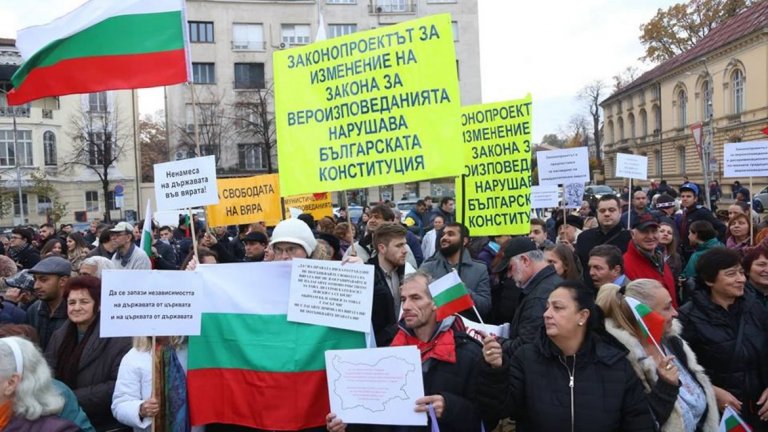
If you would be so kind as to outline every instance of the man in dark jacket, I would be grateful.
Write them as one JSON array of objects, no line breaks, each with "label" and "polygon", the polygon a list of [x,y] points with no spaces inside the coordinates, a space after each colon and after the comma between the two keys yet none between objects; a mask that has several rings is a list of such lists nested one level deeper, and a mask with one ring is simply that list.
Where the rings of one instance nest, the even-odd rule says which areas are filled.
[{"label": "man in dark jacket", "polygon": [[430,225],[432,225],[434,218],[438,215],[443,216],[446,225],[455,221],[455,202],[454,198],[448,197],[443,197],[438,208],[434,210],[430,218]]},{"label": "man in dark jacket", "polygon": [[13,229],[10,239],[8,256],[15,261],[19,270],[33,268],[40,260],[40,255],[37,249],[32,246],[33,234],[31,230],[26,228],[17,227]]},{"label": "man in dark jacket", "polygon": [[420,238],[424,236],[424,215],[426,212],[426,203],[422,200],[418,200],[413,208],[406,215],[404,222],[408,230]]},{"label": "man in dark jacket", "polygon": [[647,193],[641,189],[633,191],[630,209],[622,214],[621,219],[621,224],[626,228],[630,228],[627,224],[628,215],[630,226],[632,221],[648,211],[647,207],[648,203]]},{"label": "man in dark jacket", "polygon": [[691,244],[688,238],[689,227],[694,221],[703,220],[710,222],[718,233],[718,238],[721,242],[725,241],[726,226],[707,208],[697,203],[699,192],[698,186],[692,183],[685,183],[680,189],[681,206],[683,213],[676,216],[676,223],[680,237],[680,252],[684,259],[687,261],[695,250],[695,245]]},{"label": "man in dark jacket", "polygon": [[[435,279],[439,279],[455,269],[471,295],[477,311],[483,316],[487,316],[491,309],[490,283],[487,269],[484,263],[473,259],[466,249],[469,237],[468,229],[460,223],[447,223],[443,230],[443,236],[440,240],[440,250],[422,264],[420,269],[428,273]],[[471,319],[476,318],[473,311],[467,311],[465,316]]]},{"label": "man in dark jacket", "polygon": [[[584,231],[579,235],[575,250],[583,268],[588,268],[589,262],[589,253],[594,247],[604,244],[610,244],[618,247],[624,253],[631,238],[630,232],[623,227],[620,222],[620,200],[614,195],[608,194],[601,197],[598,202],[597,207],[597,213],[598,227]],[[584,280],[587,285],[594,288],[588,272],[584,272]]]},{"label": "man in dark jacket", "polygon": [[57,256],[51,256],[42,260],[29,271],[35,278],[34,290],[38,300],[27,309],[27,323],[37,330],[41,349],[45,350],[53,333],[67,321],[67,306],[63,299],[63,289],[71,273],[71,265],[69,261]]},{"label": "man in dark jacket", "polygon": [[[460,318],[452,316],[441,321],[436,320],[435,306],[428,287],[431,277],[420,270],[404,278],[400,294],[402,298],[403,316],[399,323],[399,329],[391,346],[415,345],[421,352],[424,392],[425,396],[417,400],[415,410],[419,412],[426,412],[430,403],[434,408],[440,432],[476,432],[481,430],[481,419],[478,408],[469,398],[476,366],[481,357],[481,345],[466,334]],[[329,431],[345,430],[342,420],[332,413],[327,416],[327,426]],[[394,427],[382,427],[376,430],[421,431],[421,427]]]},{"label": "man in dark jacket", "polygon": [[510,240],[504,249],[502,261],[493,270],[497,272],[507,270],[521,290],[521,301],[510,325],[510,333],[509,338],[503,342],[504,352],[508,355],[512,355],[516,349],[526,343],[532,342],[543,326],[543,317],[548,297],[562,279],[557,274],[553,266],[548,264],[542,251],[538,249],[533,241],[526,237],[517,237]]},{"label": "man in dark jacket", "polygon": [[389,222],[381,224],[374,233],[372,243],[377,252],[367,263],[374,266],[374,289],[372,311],[372,323],[377,346],[389,346],[397,330],[397,322],[400,310],[400,283],[403,279],[405,262],[407,253],[406,244],[406,229],[398,224]]}]

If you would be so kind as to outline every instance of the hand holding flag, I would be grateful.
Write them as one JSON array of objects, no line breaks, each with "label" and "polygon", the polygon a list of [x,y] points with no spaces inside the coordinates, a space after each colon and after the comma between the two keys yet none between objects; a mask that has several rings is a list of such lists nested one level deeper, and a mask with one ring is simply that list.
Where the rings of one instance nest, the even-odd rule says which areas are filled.
[{"label": "hand holding flag", "polygon": [[653,310],[647,305],[631,297],[626,296],[625,300],[630,307],[638,324],[643,332],[644,336],[656,346],[660,353],[665,354],[661,347],[661,340],[663,335],[665,320],[663,316]]},{"label": "hand holding flag", "polygon": [[724,411],[719,428],[719,432],[751,432],[752,430],[740,417],[731,407],[727,406]]}]

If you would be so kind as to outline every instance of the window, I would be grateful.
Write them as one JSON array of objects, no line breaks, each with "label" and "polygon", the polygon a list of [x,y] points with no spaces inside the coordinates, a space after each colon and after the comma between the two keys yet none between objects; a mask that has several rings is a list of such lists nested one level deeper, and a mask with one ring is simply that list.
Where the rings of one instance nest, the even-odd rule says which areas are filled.
[{"label": "window", "polygon": [[660,134],[661,132],[661,113],[660,108],[657,104],[653,106],[654,120],[654,134]]},{"label": "window", "polygon": [[310,44],[310,25],[287,24],[283,24],[281,28],[281,41],[288,46]]},{"label": "window", "polygon": [[685,90],[682,89],[677,92],[678,116],[678,127],[681,128],[685,127],[688,124],[687,119],[687,94]]},{"label": "window", "polygon": [[654,151],[655,171],[656,175],[660,176],[662,173],[662,163],[661,154],[660,150],[656,150]]},{"label": "window", "polygon": [[354,33],[357,31],[357,24],[328,24],[328,37],[331,38],[337,37]]},{"label": "window", "polygon": [[458,22],[456,21],[452,21],[452,25],[453,39],[455,41],[459,41],[459,29]]},{"label": "window", "polygon": [[99,212],[99,197],[98,191],[85,191],[86,212]]},{"label": "window", "polygon": [[57,165],[56,148],[56,141],[54,133],[51,131],[46,131],[43,136],[44,148],[44,161],[46,166],[53,166]]},{"label": "window", "polygon": [[619,141],[623,141],[625,139],[625,135],[623,118],[619,117],[617,121],[619,130]]},{"label": "window", "polygon": [[639,113],[640,119],[640,128],[641,136],[645,137],[646,136],[648,135],[648,128],[647,113],[645,109],[641,109]]},{"label": "window", "polygon": [[[21,217],[19,210],[19,197],[18,193],[13,193],[13,209],[15,217]],[[22,203],[23,211],[24,215],[28,216],[29,214],[28,197],[26,193],[22,193]]]},{"label": "window", "polygon": [[214,43],[213,26],[213,22],[209,22],[189,21],[189,36],[190,42],[197,43]]},{"label": "window", "polygon": [[261,89],[265,88],[264,73],[264,63],[235,63],[234,68],[235,81],[234,86],[235,89]]},{"label": "window", "polygon": [[42,118],[45,119],[53,119],[53,110],[51,109],[47,109],[43,108],[42,111]]},{"label": "window", "polygon": [[355,0],[326,0],[326,3],[329,4],[355,4],[358,2]]},{"label": "window", "polygon": [[193,81],[196,84],[215,84],[215,63],[192,63]]},{"label": "window", "polygon": [[740,114],[744,109],[744,73],[739,69],[735,69],[731,75],[732,94],[733,100],[733,114]]},{"label": "window", "polygon": [[102,166],[106,163],[112,163],[112,150],[111,135],[108,131],[106,134],[102,132],[89,133],[88,151],[87,156],[89,165],[98,166]]},{"label": "window", "polygon": [[409,0],[376,0],[375,3],[376,10],[374,11],[377,13],[392,13],[407,12],[411,11],[410,9]]},{"label": "window", "polygon": [[705,80],[702,84],[701,90],[702,98],[702,104],[701,111],[703,116],[701,121],[707,121],[711,119],[713,114],[712,93],[712,89],[709,80]]},{"label": "window", "polygon": [[256,144],[238,144],[238,152],[239,168],[242,170],[256,170],[265,169],[264,156],[263,146]]},{"label": "window", "polygon": [[457,79],[460,80],[460,64],[458,58],[456,61],[456,65]]},{"label": "window", "polygon": [[262,24],[233,24],[233,35],[232,48],[235,50],[255,50],[262,51],[266,49],[266,46],[263,33],[263,28]]},{"label": "window", "polygon": [[685,147],[680,147],[676,150],[678,150],[678,172],[681,173],[685,173],[686,171],[686,158]]},{"label": "window", "polygon": [[46,215],[48,211],[52,209],[52,200],[48,197],[37,195],[37,215]]},{"label": "window", "polygon": [[107,112],[108,108],[107,103],[107,96],[106,92],[101,92],[97,93],[91,93],[88,95],[89,107],[89,112]]},{"label": "window", "polygon": [[[17,162],[17,153],[12,130],[0,130],[0,166],[15,166]],[[17,137],[18,153],[19,159],[18,161],[21,166],[29,166],[33,165],[32,152],[32,133],[28,130],[17,130]]]},{"label": "window", "polygon": [[634,139],[636,136],[635,118],[633,114],[631,112],[628,117],[629,126],[630,130],[630,138]]},{"label": "window", "polygon": [[609,120],[608,122],[607,129],[607,143],[612,144],[614,141],[614,127],[613,122]]},{"label": "window", "polygon": [[115,194],[113,190],[111,190],[107,192],[106,205],[108,210],[118,210],[118,208],[116,204]]}]

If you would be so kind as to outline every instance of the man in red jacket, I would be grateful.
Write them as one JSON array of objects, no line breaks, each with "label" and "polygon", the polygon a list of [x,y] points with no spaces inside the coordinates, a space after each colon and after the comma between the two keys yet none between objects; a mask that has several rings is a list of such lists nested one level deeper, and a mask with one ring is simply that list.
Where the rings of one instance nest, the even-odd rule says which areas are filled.
[{"label": "man in red jacket", "polygon": [[639,216],[633,223],[631,234],[633,239],[628,245],[627,251],[624,255],[625,275],[631,280],[644,278],[657,280],[667,289],[672,299],[673,306],[677,309],[677,298],[673,274],[665,261],[661,252],[657,249],[659,242],[659,237],[658,233],[659,223],[649,212]]}]

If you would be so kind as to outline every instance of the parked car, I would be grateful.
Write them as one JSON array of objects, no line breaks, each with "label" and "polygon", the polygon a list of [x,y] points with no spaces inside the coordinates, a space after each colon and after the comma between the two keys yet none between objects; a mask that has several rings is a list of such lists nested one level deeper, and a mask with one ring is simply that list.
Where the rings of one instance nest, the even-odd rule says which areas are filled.
[{"label": "parked car", "polygon": [[764,209],[768,208],[768,187],[766,187],[754,195],[753,206],[754,210],[759,213],[763,213]]},{"label": "parked car", "polygon": [[414,208],[416,205],[417,200],[401,200],[396,203],[396,206],[401,213],[400,218],[404,224],[406,216],[410,210]]},{"label": "parked car", "polygon": [[583,200],[588,201],[590,205],[593,209],[597,207],[597,204],[599,200],[603,195],[612,194],[618,195],[616,191],[610,187],[606,185],[587,185],[584,191]]}]

